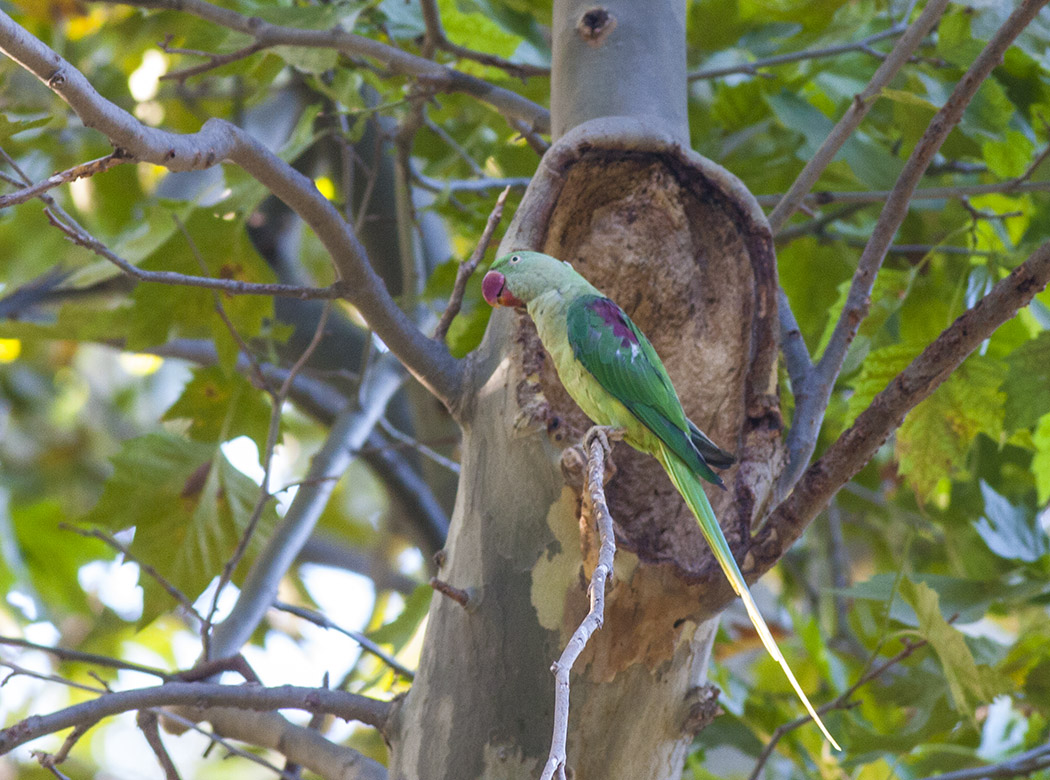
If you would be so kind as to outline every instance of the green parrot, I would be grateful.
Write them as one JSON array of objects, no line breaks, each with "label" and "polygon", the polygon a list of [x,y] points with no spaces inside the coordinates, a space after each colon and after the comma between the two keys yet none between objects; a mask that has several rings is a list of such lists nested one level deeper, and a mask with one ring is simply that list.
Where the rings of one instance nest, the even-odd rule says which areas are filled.
[{"label": "green parrot", "polygon": [[657,459],[694,514],[704,536],[735,592],[743,601],[750,618],[767,651],[778,662],[807,711],[835,749],[841,749],[812,706],[779,649],[755,603],[704,492],[699,477],[724,488],[722,480],[711,468],[731,465],[736,459],[719,448],[687,418],[662,362],[646,337],[617,304],[603,295],[567,263],[538,252],[520,251],[497,258],[482,281],[483,296],[490,305],[526,308],[567,392],[594,423],[622,430],[625,442]]}]

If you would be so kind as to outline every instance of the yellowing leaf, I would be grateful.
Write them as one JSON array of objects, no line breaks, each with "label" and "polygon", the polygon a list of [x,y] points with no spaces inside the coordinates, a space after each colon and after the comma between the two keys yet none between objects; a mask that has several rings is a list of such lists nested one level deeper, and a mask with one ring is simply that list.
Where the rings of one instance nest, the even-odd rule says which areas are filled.
[{"label": "yellowing leaf", "polygon": [[961,632],[951,626],[940,612],[938,593],[923,582],[915,583],[905,577],[900,584],[900,594],[913,608],[918,619],[920,635],[929,642],[936,653],[943,669],[955,708],[958,712],[974,721],[977,706],[991,700],[998,692],[998,683],[990,669],[978,666]]},{"label": "yellowing leaf", "polygon": [[971,357],[928,398],[910,412],[896,435],[896,451],[900,473],[906,476],[921,500],[928,501],[941,478],[956,478],[962,474],[970,447],[977,434],[983,432],[996,440],[1002,434],[1005,394],[998,389],[1003,379],[1000,365],[995,361],[982,357]]},{"label": "yellowing leaf", "polygon": [[909,105],[920,106],[936,112],[940,107],[923,97],[909,91],[886,88],[879,91],[879,96],[887,98],[893,101]]}]

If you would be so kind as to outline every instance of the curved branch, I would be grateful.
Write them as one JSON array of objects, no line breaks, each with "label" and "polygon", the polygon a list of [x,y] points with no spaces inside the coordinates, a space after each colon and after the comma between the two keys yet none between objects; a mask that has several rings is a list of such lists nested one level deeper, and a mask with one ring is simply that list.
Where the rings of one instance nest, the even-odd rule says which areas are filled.
[{"label": "curved branch", "polygon": [[796,420],[801,423],[792,427],[787,440],[789,462],[777,483],[775,496],[779,499],[788,493],[809,461],[816,444],[816,436],[848,349],[870,308],[870,295],[878,272],[897,231],[906,216],[913,193],[937,151],[958,122],[980,86],[1002,60],[1006,50],[1048,0],[1023,0],[987,44],[961,79],[946,102],[933,118],[909,157],[861,255],[848,292],[846,301],[823,355],[800,388],[796,388]]},{"label": "curved branch", "polygon": [[805,473],[789,496],[772,511],[767,522],[754,538],[745,563],[745,572],[749,580],[754,580],[770,569],[827,503],[837,490],[863,468],[877,449],[901,423],[908,412],[928,396],[986,339],[1001,325],[1011,318],[1050,282],[1050,245],[1048,241],[997,284],[984,298],[954,321],[882,391],[875,397],[871,404]]},{"label": "curved branch", "polygon": [[884,56],[871,50],[871,44],[899,35],[905,30],[906,24],[899,22],[891,27],[853,42],[812,49],[786,53],[735,65],[718,68],[702,69],[688,73],[687,80],[692,81],[719,78],[734,74],[757,75],[759,69],[806,60],[823,58],[856,51],[867,53],[876,56]]},{"label": "curved branch", "polygon": [[[125,155],[178,171],[208,168],[226,159],[240,166],[295,211],[313,229],[331,257],[345,289],[347,299],[356,306],[369,325],[408,369],[450,409],[459,408],[463,365],[443,346],[426,337],[397,305],[370,264],[364,247],[331,203],[317,189],[312,182],[235,125],[219,119],[209,119],[198,133],[182,135],[145,126],[132,116],[100,95],[78,70],[0,11],[0,49],[47,85],[74,110],[86,126],[99,130]],[[251,21],[234,13],[248,25]]]},{"label": "curved branch", "polygon": [[435,91],[462,92],[487,103],[504,115],[528,122],[532,129],[546,133],[550,131],[550,114],[545,108],[513,92],[430,60],[337,27],[327,30],[306,30],[267,23],[258,17],[251,17],[199,0],[106,0],[112,3],[149,8],[178,10],[253,37],[262,48],[282,45],[333,49],[348,56],[365,57],[375,60],[395,74],[414,77]]},{"label": "curved branch", "polygon": [[296,709],[335,715],[345,720],[356,720],[375,727],[382,732],[386,727],[391,707],[390,703],[343,691],[295,686],[264,687],[255,685],[236,686],[197,682],[171,682],[158,686],[103,694],[90,701],[80,703],[46,715],[31,716],[0,732],[0,756],[33,739],[84,723],[93,723],[102,718],[129,711],[158,706],[226,707],[267,712],[280,709]]},{"label": "curved branch", "polygon": [[[335,744],[314,729],[293,724],[276,712],[247,712],[242,709],[215,707],[204,709],[195,709],[189,712],[198,720],[210,722],[215,732],[230,739],[278,751],[292,763],[310,770],[326,780],[387,780],[387,769],[374,760],[351,748]],[[169,713],[165,716],[177,720],[184,720]]]}]

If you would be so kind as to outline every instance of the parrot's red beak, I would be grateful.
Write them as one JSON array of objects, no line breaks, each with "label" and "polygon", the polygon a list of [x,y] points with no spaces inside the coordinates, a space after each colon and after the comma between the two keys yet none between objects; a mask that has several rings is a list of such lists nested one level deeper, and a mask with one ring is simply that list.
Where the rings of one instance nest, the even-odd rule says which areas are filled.
[{"label": "parrot's red beak", "polygon": [[492,306],[522,307],[526,304],[506,289],[506,277],[497,271],[489,271],[485,276],[482,283],[482,291],[484,299]]}]

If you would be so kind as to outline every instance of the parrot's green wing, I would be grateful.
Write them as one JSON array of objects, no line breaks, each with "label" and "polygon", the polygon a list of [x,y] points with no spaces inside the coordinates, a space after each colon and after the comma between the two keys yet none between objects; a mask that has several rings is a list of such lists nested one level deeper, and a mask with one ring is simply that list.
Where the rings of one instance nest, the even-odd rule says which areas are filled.
[{"label": "parrot's green wing", "polygon": [[616,303],[600,295],[582,295],[570,305],[567,312],[567,335],[575,357],[603,388],[621,403],[696,473],[714,484],[722,485],[722,480],[712,470],[697,444],[698,438],[720,456],[711,459],[720,465],[732,463],[732,456],[718,449],[687,418],[672,384],[662,363],[649,341]]}]

